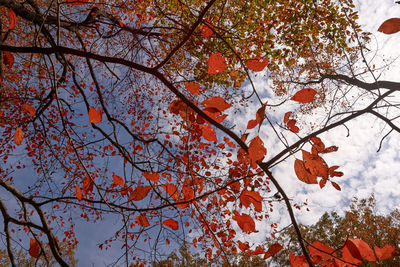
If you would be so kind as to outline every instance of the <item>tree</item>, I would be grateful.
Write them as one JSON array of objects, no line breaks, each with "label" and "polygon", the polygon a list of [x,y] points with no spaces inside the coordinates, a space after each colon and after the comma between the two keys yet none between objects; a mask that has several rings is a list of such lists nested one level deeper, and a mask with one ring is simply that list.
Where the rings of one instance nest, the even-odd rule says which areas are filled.
[{"label": "tree", "polygon": [[[190,242],[204,250],[209,260],[216,255],[226,260],[226,251],[251,251],[256,254],[269,254],[259,245],[254,250],[242,235],[257,233],[256,222],[265,222],[276,203],[272,191],[277,190],[285,204],[296,233],[303,256],[291,256],[292,262],[301,261],[313,266],[313,260],[298,227],[293,208],[299,205],[291,202],[273,169],[291,159],[299,180],[308,184],[331,185],[340,191],[338,178],[343,175],[335,165],[329,167],[323,158],[325,154],[337,151],[335,144],[324,144],[319,135],[368,113],[386,122],[392,131],[400,132],[396,122],[396,104],[390,97],[397,93],[398,83],[378,80],[372,67],[365,58],[369,37],[356,22],[357,16],[351,0],[323,1],[298,0],[244,1],[123,1],[119,0],[91,2],[86,0],[45,1],[31,0],[24,2],[1,0],[1,70],[0,109],[1,137],[0,155],[2,163],[0,185],[9,198],[0,200],[7,251],[11,264],[16,267],[14,235],[23,237],[33,258],[41,258],[47,244],[60,266],[69,266],[60,253],[59,240],[76,245],[75,228],[79,223],[119,217],[120,221],[98,248],[107,250],[112,242],[122,242],[122,256],[115,260],[130,264],[144,264],[161,256],[164,245]],[[275,95],[268,96],[252,80],[259,71],[268,72]],[[274,133],[278,147],[273,150],[264,146],[263,132]],[[289,102],[296,103],[284,116],[271,114]],[[319,124],[305,118],[327,109]],[[355,240],[350,249],[354,257],[360,256],[359,241]],[[239,115],[247,112],[253,119],[244,122]],[[362,81],[367,74],[375,79],[370,83]],[[250,93],[243,85],[250,81]],[[32,177],[21,179],[27,172]],[[350,102],[350,95],[359,101]],[[248,106],[258,106],[254,111]]]},{"label": "tree", "polygon": [[[376,202],[374,196],[371,196],[367,199],[360,199],[354,198],[344,217],[340,217],[336,212],[326,213],[313,225],[300,225],[300,230],[304,239],[310,244],[316,241],[320,241],[333,248],[339,249],[347,238],[357,238],[363,240],[372,248],[375,246],[382,247],[387,244],[393,246],[398,250],[400,231],[400,216],[398,208],[394,210],[387,216],[379,215],[376,209]],[[293,252],[300,253],[296,239],[296,235],[293,227],[288,227],[278,235],[280,236],[276,239],[269,239],[269,244],[273,244],[278,241],[279,243],[284,244]],[[378,263],[370,262],[363,260],[360,266],[397,266],[399,261],[399,252],[395,257],[386,259]],[[289,266],[289,251],[282,251],[271,260],[281,266]]]}]

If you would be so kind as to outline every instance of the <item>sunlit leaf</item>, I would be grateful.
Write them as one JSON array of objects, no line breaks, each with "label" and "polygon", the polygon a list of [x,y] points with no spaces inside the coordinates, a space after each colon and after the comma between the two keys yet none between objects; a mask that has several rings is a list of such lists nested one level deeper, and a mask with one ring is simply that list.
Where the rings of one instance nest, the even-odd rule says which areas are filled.
[{"label": "sunlit leaf", "polygon": [[22,142],[24,138],[24,133],[21,129],[20,127],[17,127],[14,134],[14,141],[16,145],[20,145]]},{"label": "sunlit leaf", "polygon": [[217,141],[217,137],[214,129],[209,125],[201,125],[199,126],[202,132],[202,136],[208,141]]},{"label": "sunlit leaf", "polygon": [[198,95],[199,94],[200,86],[198,83],[194,82],[185,82],[184,85],[185,83],[185,88],[191,93],[195,95]]},{"label": "sunlit leaf", "polygon": [[370,261],[374,261],[377,259],[376,258],[373,251],[366,242],[360,239],[358,239],[348,238],[346,245],[354,258],[359,259],[363,258],[366,260]]},{"label": "sunlit leaf", "polygon": [[208,62],[208,73],[211,74],[216,74],[220,73],[224,71],[226,67],[226,61],[224,57],[223,57],[221,53],[215,53],[211,55],[210,56]]},{"label": "sunlit leaf", "polygon": [[374,250],[376,255],[379,260],[383,260],[391,258],[395,256],[396,256],[396,248],[393,246],[391,246],[387,244],[380,248],[376,246],[375,245]]},{"label": "sunlit leaf", "polygon": [[316,92],[314,89],[310,88],[306,88],[297,92],[291,99],[291,100],[296,101],[300,103],[309,103],[313,101],[315,96]]},{"label": "sunlit leaf", "polygon": [[250,142],[249,149],[248,148],[249,158],[254,162],[261,161],[265,156],[267,152],[267,149],[264,147],[263,142],[259,136],[257,136]]},{"label": "sunlit leaf", "polygon": [[316,175],[313,175],[306,169],[304,161],[297,159],[296,158],[294,166],[295,172],[299,180],[300,180],[308,184],[316,184],[317,182]]},{"label": "sunlit leaf", "polygon": [[179,228],[179,223],[173,219],[168,219],[164,221],[163,221],[162,225],[163,223],[163,225],[168,227],[172,229],[173,230],[178,230]]},{"label": "sunlit leaf", "polygon": [[306,256],[294,256],[292,252],[290,252],[289,258],[291,266],[292,267],[309,267],[309,265],[305,257]]},{"label": "sunlit leaf", "polygon": [[400,31],[400,18],[391,18],[382,23],[378,29],[378,31],[387,34],[391,34],[396,33]]},{"label": "sunlit leaf", "polygon": [[102,121],[102,114],[101,109],[95,109],[94,107],[90,107],[88,114],[89,118],[89,122],[92,123],[98,123]]},{"label": "sunlit leaf", "polygon": [[318,256],[325,260],[331,259],[337,256],[334,249],[327,245],[322,243],[322,242],[317,240],[308,246],[310,253],[313,257]]},{"label": "sunlit leaf", "polygon": [[246,63],[247,68],[253,71],[258,72],[259,72],[265,69],[265,68],[268,64],[268,60],[264,58],[256,57],[256,58],[249,60]]}]

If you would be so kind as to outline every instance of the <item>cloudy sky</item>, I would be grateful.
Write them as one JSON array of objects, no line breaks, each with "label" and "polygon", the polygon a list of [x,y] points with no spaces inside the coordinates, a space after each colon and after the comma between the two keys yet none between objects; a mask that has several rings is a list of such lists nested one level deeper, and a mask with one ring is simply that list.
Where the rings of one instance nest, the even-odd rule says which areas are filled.
[{"label": "cloudy sky", "polygon": [[[338,164],[344,176],[335,180],[341,187],[343,191],[338,191],[328,184],[321,190],[318,185],[305,185],[296,178],[293,167],[294,158],[290,158],[273,170],[276,177],[291,198],[298,203],[308,201],[309,213],[304,210],[296,213],[300,222],[308,224],[315,223],[324,212],[337,211],[341,216],[353,197],[365,198],[374,193],[376,198],[379,212],[385,214],[400,206],[400,186],[399,182],[400,164],[400,134],[393,133],[383,141],[381,151],[377,152],[380,140],[388,129],[383,123],[370,116],[365,116],[348,124],[350,136],[344,127],[339,127],[320,136],[327,146],[336,145],[340,151],[324,156],[329,166]],[[379,25],[385,20],[392,17],[400,17],[400,5],[394,4],[393,0],[363,0],[354,2],[360,12],[360,22],[365,30],[373,33],[370,49],[374,52],[374,64],[384,64],[384,59],[393,61],[389,70],[385,70],[382,74],[381,79],[399,81],[398,77],[400,62],[395,60],[399,54],[400,33],[396,35],[386,35],[377,32]],[[111,262],[112,255],[118,255],[119,248],[115,246],[108,252],[104,251],[99,255],[98,251],[92,251],[101,238],[106,238],[104,229],[110,227],[113,222],[105,222],[96,226],[88,224],[83,225],[77,229],[77,235],[80,242],[77,254],[80,266],[103,265]],[[271,215],[272,222],[277,222],[283,227],[289,223],[289,217],[284,206],[278,206]],[[269,234],[269,226],[258,222],[257,229],[261,232],[249,236],[254,242],[261,241]],[[276,140],[266,132],[262,132],[261,136],[264,141],[271,157],[275,148],[279,149],[276,145]],[[260,75],[254,79],[257,88],[267,88],[268,82]],[[290,107],[274,115],[282,117]],[[97,233],[89,237],[88,232]],[[255,114],[250,112],[249,119]]]}]

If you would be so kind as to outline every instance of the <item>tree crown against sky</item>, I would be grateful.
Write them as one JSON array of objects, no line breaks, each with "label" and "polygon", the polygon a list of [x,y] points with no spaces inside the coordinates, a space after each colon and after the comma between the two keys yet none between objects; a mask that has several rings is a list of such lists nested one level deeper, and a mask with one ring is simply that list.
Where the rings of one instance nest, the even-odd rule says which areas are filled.
[{"label": "tree crown against sky", "polygon": [[[168,247],[187,242],[204,251],[209,260],[216,256],[226,258],[226,251],[274,254],[248,242],[247,236],[255,236],[260,225],[268,222],[272,233],[280,227],[269,218],[274,209],[285,207],[295,230],[303,256],[291,256],[292,265],[320,263],[322,256],[308,251],[293,210],[304,208],[305,204],[289,198],[275,170],[281,166],[291,169],[301,182],[323,188],[330,186],[340,191],[342,173],[337,165],[328,165],[324,158],[339,154],[338,147],[321,139],[319,135],[368,114],[386,122],[391,132],[399,132],[396,122],[396,103],[391,97],[397,93],[398,83],[378,80],[373,65],[368,64],[366,58],[369,35],[360,28],[352,1],[214,1],[72,1],[20,1],[0,0],[2,10],[0,118],[1,124],[1,186],[8,201],[2,198],[0,204],[8,256],[13,264],[13,252],[19,245],[14,236],[23,236],[29,242],[29,255],[46,263],[44,249],[47,244],[59,265],[67,266],[58,245],[60,241],[78,244],[75,228],[86,221],[118,220],[105,239],[99,242],[98,249],[107,250],[115,243],[121,244],[121,256],[115,261],[144,263],[162,257]],[[365,256],[357,238],[346,247],[354,258]],[[260,88],[253,81],[258,72],[265,74],[270,89]],[[324,257],[325,261],[340,264],[345,261]],[[378,253],[392,256],[390,247]],[[364,82],[367,75],[373,82]]]}]

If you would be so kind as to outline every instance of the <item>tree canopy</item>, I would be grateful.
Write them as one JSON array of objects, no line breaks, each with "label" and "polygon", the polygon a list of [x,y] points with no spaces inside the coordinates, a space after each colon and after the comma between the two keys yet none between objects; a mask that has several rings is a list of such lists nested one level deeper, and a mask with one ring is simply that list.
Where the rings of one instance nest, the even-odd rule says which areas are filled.
[{"label": "tree canopy", "polygon": [[[300,181],[311,187],[342,189],[341,178],[344,174],[338,165],[326,163],[328,155],[340,156],[337,145],[321,138],[322,134],[358,118],[370,115],[384,122],[390,129],[381,142],[390,134],[399,134],[397,102],[399,82],[380,80],[374,65],[367,60],[370,33],[364,32],[357,22],[358,15],[351,0],[320,1],[316,0],[210,1],[150,1],[26,0],[0,0],[0,162],[1,210],[7,254],[12,266],[17,266],[16,253],[21,247],[27,248],[29,255],[42,263],[47,264],[47,246],[59,266],[70,266],[60,247],[60,241],[79,246],[75,230],[81,224],[113,219],[112,229],[105,229],[109,237],[100,241],[96,250],[108,250],[112,244],[121,244],[121,256],[115,259],[115,264],[147,264],[167,255],[165,251],[188,243],[202,251],[211,262],[216,256],[228,261],[228,253],[243,252],[271,256],[284,248],[282,243],[263,249],[265,244],[250,244],[248,237],[257,234],[259,224],[271,224],[272,234],[279,226],[269,218],[276,205],[284,205],[296,233],[299,251],[289,256],[292,267],[327,263],[340,265],[367,259],[372,262],[393,256],[393,244],[378,244],[374,251],[362,239],[350,238],[343,249],[347,249],[346,257],[329,258],[331,248],[318,239],[317,250],[308,248],[293,211],[303,206],[290,199],[281,183],[276,168],[280,165],[292,170]],[[389,34],[399,31],[400,20],[393,18],[383,23],[379,31]],[[268,83],[268,90],[254,83],[254,77],[261,74]],[[267,146],[267,138],[273,138],[275,145]]]}]

